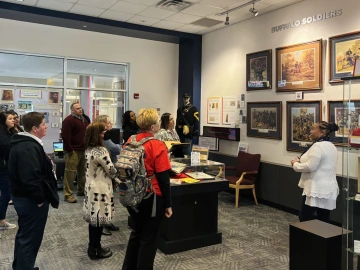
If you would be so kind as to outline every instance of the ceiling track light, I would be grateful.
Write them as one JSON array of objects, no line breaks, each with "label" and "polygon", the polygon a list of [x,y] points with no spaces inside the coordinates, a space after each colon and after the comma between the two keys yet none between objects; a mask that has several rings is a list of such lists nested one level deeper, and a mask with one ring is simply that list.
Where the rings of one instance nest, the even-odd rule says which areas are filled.
[{"label": "ceiling track light", "polygon": [[[252,0],[244,4],[233,8],[229,10],[223,11],[225,12],[218,13],[215,15],[220,16],[225,15],[229,16],[227,15],[232,12],[245,7],[252,4],[255,5],[253,4],[262,0]],[[256,17],[258,14],[259,13],[255,10],[257,14],[253,13]]]},{"label": "ceiling track light", "polygon": [[226,19],[226,20],[224,24],[228,26],[230,23],[229,22],[229,18],[228,13]]},{"label": "ceiling track light", "polygon": [[254,4],[253,2],[253,7],[248,10],[255,16],[259,15],[258,14],[258,11],[255,9]]}]

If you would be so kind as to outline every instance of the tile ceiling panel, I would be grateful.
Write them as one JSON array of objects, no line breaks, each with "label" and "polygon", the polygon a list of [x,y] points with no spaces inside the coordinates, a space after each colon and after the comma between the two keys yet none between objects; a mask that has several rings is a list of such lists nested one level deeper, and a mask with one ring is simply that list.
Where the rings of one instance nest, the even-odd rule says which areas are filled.
[{"label": "tile ceiling panel", "polygon": [[150,6],[154,6],[159,2],[162,0],[125,0],[132,3],[134,3]]},{"label": "tile ceiling panel", "polygon": [[111,8],[110,6],[110,10],[124,12],[124,13],[137,14],[148,8],[148,6],[142,5],[121,1],[120,1],[114,5]]},{"label": "tile ceiling panel", "polygon": [[193,25],[186,25],[176,29],[178,31],[186,32],[191,33],[196,33],[205,29],[207,28],[205,27]]},{"label": "tile ceiling panel", "polygon": [[153,27],[163,28],[166,29],[173,30],[182,26],[184,26],[184,24],[173,22],[163,20],[153,25]]},{"label": "tile ceiling panel", "polygon": [[63,2],[71,3],[75,3],[79,0],[56,0],[54,1]]},{"label": "tile ceiling panel", "polygon": [[85,6],[89,6],[99,8],[107,9],[113,5],[118,1],[116,0],[78,0],[77,4]]},{"label": "tile ceiling panel", "polygon": [[176,15],[171,16],[166,19],[167,21],[171,21],[181,23],[188,24],[199,19],[201,19],[201,17],[197,16],[195,16],[187,14],[179,13],[174,14]]},{"label": "tile ceiling panel", "polygon": [[99,16],[101,17],[99,18],[103,18],[113,20],[122,21],[126,21],[133,17],[135,15],[133,14],[124,13],[110,10],[108,10]]},{"label": "tile ceiling panel", "polygon": [[72,13],[73,13],[90,16],[97,17],[105,11],[105,9],[101,9],[92,7],[84,6],[76,4],[70,11]]},{"label": "tile ceiling panel", "polygon": [[201,4],[215,7],[222,8],[228,8],[232,6],[239,6],[249,1],[250,0],[220,0],[222,1],[216,0],[203,0],[198,3]]},{"label": "tile ceiling panel", "polygon": [[158,8],[150,7],[149,8],[145,10],[140,13],[139,14],[139,15],[152,18],[159,19],[164,19],[175,14],[176,12],[166,10]]},{"label": "tile ceiling panel", "polygon": [[20,2],[13,0],[1,0],[1,1],[13,3],[23,5],[33,6],[36,5],[37,1],[38,0],[29,0],[21,2]]},{"label": "tile ceiling panel", "polygon": [[62,2],[53,0],[39,0],[36,6],[42,8],[53,10],[61,11],[66,12],[70,10],[72,8],[73,4],[73,3]]},{"label": "tile ceiling panel", "polygon": [[152,18],[140,16],[137,15],[132,18],[128,20],[128,22],[137,24],[150,26],[160,21],[160,20]]},{"label": "tile ceiling panel", "polygon": [[218,12],[221,12],[221,9],[199,4],[195,4],[181,11],[181,13],[183,13],[198,16],[202,17],[205,16]]}]

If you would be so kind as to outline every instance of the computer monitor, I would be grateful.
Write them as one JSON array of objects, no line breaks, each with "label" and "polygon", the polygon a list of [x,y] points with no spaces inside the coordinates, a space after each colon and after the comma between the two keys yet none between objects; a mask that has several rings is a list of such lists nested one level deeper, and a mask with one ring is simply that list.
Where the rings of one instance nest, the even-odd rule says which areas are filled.
[{"label": "computer monitor", "polygon": [[53,142],[53,149],[55,154],[62,154],[64,150],[63,149],[63,142]]}]

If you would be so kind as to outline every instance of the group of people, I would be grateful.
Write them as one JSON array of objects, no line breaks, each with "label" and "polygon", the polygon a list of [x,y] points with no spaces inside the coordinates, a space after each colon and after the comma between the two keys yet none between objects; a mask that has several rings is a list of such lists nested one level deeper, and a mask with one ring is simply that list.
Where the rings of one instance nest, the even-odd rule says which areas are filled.
[{"label": "group of people", "polygon": [[[15,241],[13,269],[34,269],[35,261],[42,239],[48,215],[49,205],[55,208],[59,206],[56,175],[51,160],[44,151],[42,139],[46,134],[47,127],[43,113],[32,112],[22,116],[24,130],[22,130],[16,121],[17,114],[13,112],[0,113],[0,192],[0,229],[11,229],[17,226],[6,221],[5,217],[11,189],[11,195],[18,218],[18,230]],[[77,176],[77,196],[84,196],[83,205],[84,218],[88,223],[89,243],[87,252],[91,260],[112,257],[112,250],[101,245],[101,239],[105,229],[119,230],[113,223],[115,201],[114,189],[120,182],[117,176],[116,158],[121,152],[121,146],[112,142],[108,132],[112,127],[111,119],[106,115],[99,116],[92,122],[83,116],[83,111],[79,103],[72,103],[71,114],[64,119],[62,127],[62,135],[65,153],[64,198],[67,203],[76,203],[77,201],[73,194],[73,182]],[[122,269],[152,269],[157,248],[157,239],[162,219],[172,217],[170,181],[169,174],[171,167],[166,146],[162,141],[177,140],[187,132],[180,124],[181,135],[177,132],[174,117],[169,113],[165,113],[160,117],[155,109],[141,109],[137,115],[130,110],[123,114],[123,127],[125,144],[135,138],[138,142],[145,138],[154,137],[158,140],[148,140],[143,146],[145,150],[144,161],[147,175],[150,179],[154,192],[149,198],[141,201],[136,210],[127,208],[133,224]],[[339,190],[336,180],[337,149],[329,140],[330,134],[339,129],[336,124],[322,121],[313,125],[310,134],[313,144],[298,158],[290,160],[294,170],[302,173],[299,185],[303,190],[303,198],[299,217],[301,221],[311,220],[315,211],[320,220],[328,221],[331,210],[335,209]],[[156,201],[156,217],[152,216],[154,196]]]}]

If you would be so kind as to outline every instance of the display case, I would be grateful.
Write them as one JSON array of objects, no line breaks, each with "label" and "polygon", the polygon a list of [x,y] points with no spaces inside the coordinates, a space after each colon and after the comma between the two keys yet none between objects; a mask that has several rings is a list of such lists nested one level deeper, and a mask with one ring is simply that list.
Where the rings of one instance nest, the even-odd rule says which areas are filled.
[{"label": "display case", "polygon": [[[220,180],[225,178],[225,164],[217,162],[208,160],[201,160],[199,165],[191,165],[191,159],[187,158],[172,158],[171,161],[172,170],[174,173],[182,173],[191,178],[197,180]],[[180,179],[182,178],[177,178]]]},{"label": "display case", "polygon": [[360,172],[359,166],[360,164],[360,154],[357,143],[358,137],[356,133],[360,130],[356,130],[360,127],[360,109],[355,106],[356,99],[352,98],[358,96],[360,85],[360,76],[343,78],[343,97],[341,118],[336,122],[339,126],[338,136],[342,134],[342,192],[343,220],[342,225],[343,229],[342,252],[342,269],[350,270],[351,269],[360,269],[360,193],[358,181]]},{"label": "display case", "polygon": [[[181,158],[171,159],[173,170],[179,170],[188,181],[181,182],[176,184],[171,184],[171,191],[173,215],[170,219],[165,219],[160,230],[159,249],[166,254],[170,254],[221,243],[222,241],[222,233],[218,231],[218,192],[229,189],[229,184],[225,178],[225,164],[213,161],[201,161],[200,165],[191,165],[191,159]],[[175,171],[172,177],[175,177]]]}]

